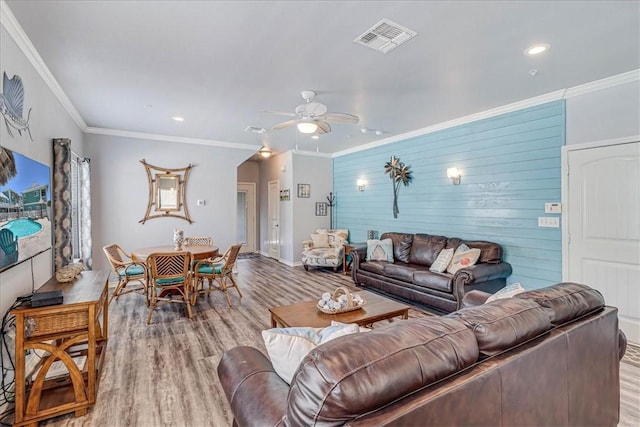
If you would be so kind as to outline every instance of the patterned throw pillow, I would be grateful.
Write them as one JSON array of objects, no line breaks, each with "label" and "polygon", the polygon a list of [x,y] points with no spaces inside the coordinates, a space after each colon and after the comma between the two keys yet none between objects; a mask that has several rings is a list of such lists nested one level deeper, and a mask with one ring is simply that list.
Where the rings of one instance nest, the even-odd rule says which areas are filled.
[{"label": "patterned throw pillow", "polygon": [[475,265],[478,260],[480,256],[481,250],[476,248],[470,249],[466,244],[461,244],[456,250],[450,263],[447,268],[447,272],[451,274],[455,274],[459,270],[463,268]]},{"label": "patterned throw pillow", "polygon": [[448,249],[442,249],[438,255],[438,256],[434,263],[430,266],[430,271],[442,273],[446,270],[448,266],[454,255],[454,248]]},{"label": "patterned throw pillow", "polygon": [[309,352],[316,347],[321,344],[342,336],[359,332],[358,324],[339,324],[323,328],[298,327],[288,328],[275,328],[262,331],[262,334],[266,349],[275,371],[285,381],[290,384],[297,369],[300,363]]},{"label": "patterned throw pillow", "polygon": [[391,238],[381,240],[373,239],[367,240],[367,250],[366,261],[384,261],[394,263],[393,252],[393,244]]},{"label": "patterned throw pillow", "polygon": [[525,291],[524,287],[519,283],[513,283],[513,284],[506,286],[490,296],[485,302],[486,303],[499,299],[507,298],[511,298],[516,295]]},{"label": "patterned throw pillow", "polygon": [[314,233],[310,235],[313,242],[313,247],[316,248],[328,248],[329,246],[329,237],[327,233]]}]

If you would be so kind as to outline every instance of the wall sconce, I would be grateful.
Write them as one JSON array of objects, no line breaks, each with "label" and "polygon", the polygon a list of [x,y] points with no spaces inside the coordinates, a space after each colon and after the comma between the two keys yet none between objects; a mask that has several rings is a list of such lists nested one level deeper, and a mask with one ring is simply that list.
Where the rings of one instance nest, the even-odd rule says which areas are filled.
[{"label": "wall sconce", "polygon": [[362,179],[358,179],[357,182],[357,187],[358,191],[365,191],[366,185],[366,181]]},{"label": "wall sconce", "polygon": [[447,175],[452,181],[454,185],[456,185],[460,184],[460,181],[461,175],[457,168],[455,167],[451,167],[453,168],[447,168]]}]

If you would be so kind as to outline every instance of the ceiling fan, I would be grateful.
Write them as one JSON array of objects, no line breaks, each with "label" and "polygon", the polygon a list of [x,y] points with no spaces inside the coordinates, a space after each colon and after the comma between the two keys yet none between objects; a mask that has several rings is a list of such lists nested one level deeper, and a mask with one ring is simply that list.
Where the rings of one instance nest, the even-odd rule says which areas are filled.
[{"label": "ceiling fan", "polygon": [[270,113],[294,117],[295,119],[285,121],[274,126],[272,129],[277,130],[287,128],[295,125],[301,133],[312,134],[312,133],[325,134],[331,131],[331,127],[329,123],[344,124],[355,124],[359,122],[359,117],[351,114],[341,113],[327,113],[327,108],[324,104],[313,101],[316,93],[310,90],[305,90],[300,93],[306,103],[297,106],[294,113],[265,111]]}]

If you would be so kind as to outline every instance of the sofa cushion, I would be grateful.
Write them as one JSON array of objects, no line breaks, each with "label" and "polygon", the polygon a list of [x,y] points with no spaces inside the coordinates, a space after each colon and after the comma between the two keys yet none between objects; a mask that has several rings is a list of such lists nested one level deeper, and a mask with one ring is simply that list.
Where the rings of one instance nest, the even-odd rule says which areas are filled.
[{"label": "sofa cushion", "polygon": [[324,328],[298,327],[286,328],[275,328],[262,331],[262,335],[269,357],[276,372],[280,377],[288,383],[290,383],[297,368],[304,357],[313,349],[321,344],[342,336],[359,332],[359,328],[357,324],[343,324],[342,323]]},{"label": "sofa cushion", "polygon": [[472,332],[461,323],[451,318],[431,317],[394,322],[386,327],[375,329],[365,334],[354,334],[347,338],[332,341],[316,348],[309,353],[300,365],[289,392],[289,404],[284,425],[317,426],[343,426],[358,415],[373,411],[427,385],[444,378],[473,364],[478,358],[477,342]]},{"label": "sofa cushion", "polygon": [[367,240],[367,248],[366,261],[383,261],[392,262],[394,261],[392,240],[389,238],[380,240],[374,239]]},{"label": "sofa cushion", "polygon": [[390,277],[404,281],[408,282],[412,282],[415,269],[416,268],[409,265],[401,263],[396,264],[388,264],[384,266],[384,276]]},{"label": "sofa cushion", "polygon": [[447,238],[443,236],[437,236],[425,234],[415,234],[414,237],[409,258],[409,263],[430,266],[434,263],[441,250],[445,248],[447,240]]},{"label": "sofa cushion", "polygon": [[444,273],[440,273],[427,270],[413,272],[413,282],[415,285],[431,289],[448,292],[452,292],[452,285],[453,283],[452,276]]},{"label": "sofa cushion", "polygon": [[565,282],[540,289],[523,292],[514,297],[517,298],[534,301],[544,308],[548,315],[551,323],[554,325],[560,325],[592,312],[598,311],[604,307],[604,298],[598,291],[585,285],[576,283]]},{"label": "sofa cushion", "polygon": [[379,275],[384,275],[384,270],[387,265],[392,265],[384,261],[385,262],[376,261],[373,261],[369,262],[361,263],[359,267],[360,267],[361,270],[373,273]]},{"label": "sofa cushion", "polygon": [[545,309],[533,301],[512,298],[510,299],[502,299],[479,306],[461,309],[446,316],[457,319],[467,325],[475,334],[481,354],[490,356],[506,350],[548,331],[552,327]]},{"label": "sofa cushion", "polygon": [[488,263],[493,264],[502,262],[502,249],[501,245],[492,242],[482,241],[465,241],[466,245],[471,248],[477,248],[481,250],[480,257],[478,261],[480,263]]},{"label": "sofa cushion", "polygon": [[382,233],[381,239],[390,238],[392,239],[394,256],[395,261],[401,261],[399,262],[409,263],[409,257],[411,250],[414,234],[398,233],[394,232]]}]

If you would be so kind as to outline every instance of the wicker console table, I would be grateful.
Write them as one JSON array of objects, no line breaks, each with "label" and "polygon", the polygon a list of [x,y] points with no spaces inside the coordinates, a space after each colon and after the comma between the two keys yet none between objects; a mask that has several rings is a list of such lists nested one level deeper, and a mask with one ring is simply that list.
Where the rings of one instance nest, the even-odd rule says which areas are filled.
[{"label": "wicker console table", "polygon": [[[16,316],[15,415],[14,426],[35,425],[42,420],[72,412],[77,416],[85,415],[90,407],[95,404],[99,374],[104,359],[108,328],[108,271],[84,271],[71,283],[60,283],[53,277],[36,292],[63,290],[63,304],[36,308],[20,307],[11,312]],[[49,353],[27,372],[26,357],[27,350],[35,350],[42,354],[44,350]],[[51,366],[55,362],[63,373],[53,375],[55,370]]]}]

